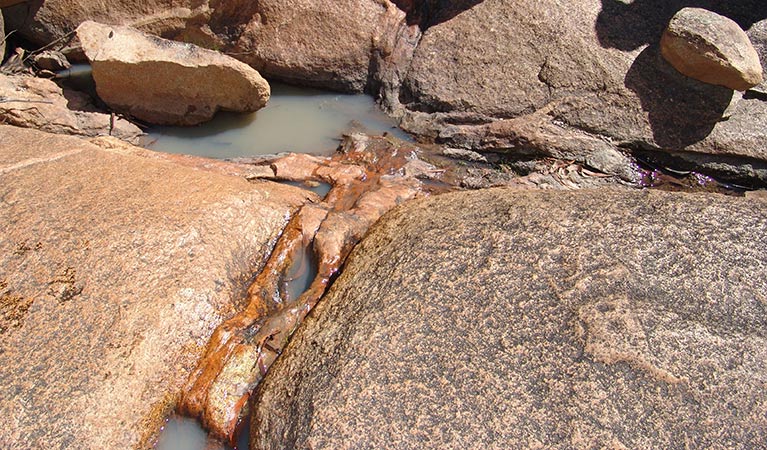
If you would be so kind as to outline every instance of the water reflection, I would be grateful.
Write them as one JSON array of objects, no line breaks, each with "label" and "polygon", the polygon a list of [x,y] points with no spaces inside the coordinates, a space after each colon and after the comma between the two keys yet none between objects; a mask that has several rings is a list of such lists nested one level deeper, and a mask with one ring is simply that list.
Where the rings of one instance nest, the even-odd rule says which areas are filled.
[{"label": "water reflection", "polygon": [[272,96],[267,106],[258,112],[249,114],[219,113],[212,121],[197,127],[157,127],[149,131],[143,142],[144,146],[158,151],[189,154],[219,158],[243,157],[288,152],[322,154],[330,154],[335,150],[343,133],[358,129],[377,134],[387,132],[404,139],[410,139],[405,133],[396,127],[393,120],[380,111],[371,97],[364,95],[348,95],[272,83]]}]

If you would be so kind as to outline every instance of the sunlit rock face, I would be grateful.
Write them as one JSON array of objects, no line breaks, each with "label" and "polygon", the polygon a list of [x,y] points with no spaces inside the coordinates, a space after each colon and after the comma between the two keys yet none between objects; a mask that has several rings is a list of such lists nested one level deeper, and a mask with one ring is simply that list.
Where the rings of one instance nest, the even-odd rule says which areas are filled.
[{"label": "sunlit rock face", "polygon": [[0,105],[0,121],[6,124],[35,129],[58,134],[67,134],[92,137],[111,135],[135,144],[143,133],[141,129],[123,118],[116,118],[98,111],[88,96],[82,93],[63,88],[51,80],[28,76],[12,76],[0,75],[0,98],[6,99]]},{"label": "sunlit rock face", "polygon": [[270,87],[257,71],[242,62],[223,54],[193,45],[158,38],[126,26],[111,26],[88,21],[77,27],[77,36],[93,69],[93,76],[99,97],[112,108],[148,123],[168,125],[195,125],[211,119],[217,111],[253,112],[265,106],[270,96]]},{"label": "sunlit rock face", "polygon": [[154,0],[147,1],[121,0],[107,3],[100,1],[34,0],[6,10],[12,25],[28,38],[41,45],[65,37],[81,23],[88,20],[115,25],[129,25],[149,33],[176,40],[188,42],[227,53],[254,67],[267,77],[290,82],[350,92],[362,92],[368,81],[372,56],[375,50],[385,50],[385,42],[405,17],[405,13],[387,0],[345,0],[323,1],[297,0],[269,0],[256,2],[248,0],[181,0],[170,7],[166,1]]},{"label": "sunlit rock face", "polygon": [[505,188],[442,195],[408,203],[385,216],[351,255],[342,274],[268,373],[253,399],[252,448],[359,448],[667,448],[683,440],[693,447],[760,447],[767,437],[767,380],[767,314],[767,257],[755,243],[767,241],[767,203],[763,200],[628,190],[586,190],[575,192],[520,192]]},{"label": "sunlit rock face", "polygon": [[684,75],[708,83],[720,85],[736,90],[744,91],[763,82],[763,70],[756,50],[743,30],[731,19],[701,8],[684,8],[673,16],[661,39],[661,52],[665,59]]},{"label": "sunlit rock face", "polygon": [[2,125],[0,131],[0,221],[3,225],[0,256],[0,414],[8,419],[0,429],[0,447],[7,449],[34,448],[73,448],[112,449],[148,448],[148,441],[157,433],[215,326],[237,309],[248,279],[259,269],[290,214],[305,198],[303,190],[271,183],[251,183],[240,177],[214,172],[210,160],[194,165],[194,158],[178,158],[179,164],[112,138],[100,138],[101,147],[73,137]]}]

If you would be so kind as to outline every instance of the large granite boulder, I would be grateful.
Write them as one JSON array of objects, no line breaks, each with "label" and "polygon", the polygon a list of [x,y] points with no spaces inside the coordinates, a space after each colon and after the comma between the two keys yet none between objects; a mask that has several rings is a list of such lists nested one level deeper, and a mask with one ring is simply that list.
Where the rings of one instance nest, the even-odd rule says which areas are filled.
[{"label": "large granite boulder", "polygon": [[212,19],[212,29],[232,28],[232,20],[243,18],[236,24],[243,30],[230,48],[231,52],[263,73],[278,79],[294,83],[314,85],[343,91],[362,92],[368,83],[372,55],[398,23],[404,19],[405,14],[387,0],[339,0],[327,1],[305,0],[265,0],[257,2],[223,2],[217,7]]},{"label": "large granite boulder", "polygon": [[323,1],[299,0],[267,0],[255,2],[248,0],[190,0],[174,1],[172,8],[166,1],[152,0],[148,1],[120,0],[107,3],[101,1],[33,0],[28,3],[9,8],[6,12],[10,22],[26,37],[40,44],[63,38],[81,23],[88,20],[117,25],[129,25],[150,33],[223,51],[251,65],[270,78],[345,91],[362,92],[368,81],[372,56],[406,16],[388,0],[345,0]]},{"label": "large granite boulder", "polygon": [[[555,126],[579,139],[584,133],[625,152],[659,152],[747,177],[757,177],[767,184],[767,155],[763,144],[767,139],[767,101],[748,96],[733,106],[733,91],[724,87],[708,85],[681,75],[660,56],[659,45],[663,30],[673,15],[689,3],[683,0],[622,2],[615,0],[589,0],[566,4],[552,0],[539,1],[485,0],[449,20],[427,28],[416,50],[406,77],[390,102],[403,118],[404,128],[455,147],[463,135],[474,136],[473,141],[482,142],[486,124],[544,112],[542,126]],[[757,21],[767,17],[767,4],[758,0],[731,2],[711,0],[697,3],[736,21],[746,31]],[[525,133],[519,133],[512,147],[479,146],[474,149],[548,155],[546,149],[533,144]]]},{"label": "large granite boulder", "polygon": [[94,137],[111,135],[132,143],[138,143],[139,138],[143,133],[141,129],[123,118],[99,112],[88,96],[82,93],[62,88],[51,80],[27,76],[8,76],[0,74],[0,122],[21,127],[32,128],[52,133]]},{"label": "large granite boulder", "polygon": [[704,9],[687,7],[681,10],[672,18],[661,39],[660,47],[663,57],[673,66],[683,74],[704,82],[721,85],[736,90],[744,91],[763,82],[763,70],[757,53],[745,32],[733,20]]},{"label": "large granite boulder", "polygon": [[148,35],[127,26],[111,26],[89,21],[81,24],[77,29],[77,35],[92,66],[94,80],[99,97],[112,108],[152,124],[177,125],[195,125],[209,120],[220,110],[243,112],[253,112],[265,106],[270,96],[270,87],[257,71],[243,63],[223,54],[188,44],[171,41]]},{"label": "large granite boulder", "polygon": [[253,399],[252,447],[261,449],[304,448],[758,448],[767,441],[767,256],[763,250],[767,237],[767,204],[764,200],[646,191],[609,190],[568,192],[522,192],[502,188],[467,193],[449,194],[412,202],[385,216],[353,253],[342,274],[270,370]]},{"label": "large granite boulder", "polygon": [[242,178],[206,171],[204,162],[191,168],[165,161],[139,149],[132,155],[127,144],[101,148],[82,139],[4,125],[0,127],[0,329],[0,414],[4,418],[0,433],[0,447],[7,449],[53,448],[116,449],[146,448],[159,430],[216,325],[236,311],[248,282],[268,255],[291,210],[304,201],[303,191],[272,183],[251,183]]},{"label": "large granite boulder", "polygon": [[4,11],[9,25],[15,29],[26,38],[39,45],[44,45],[55,41],[65,43],[67,38],[82,22],[90,20],[117,25],[130,25],[151,33],[168,37],[179,33],[192,23],[204,22],[210,13],[207,1],[187,0],[175,1],[171,4],[163,0],[118,0],[109,2],[86,0],[33,0],[23,1],[9,0]]}]

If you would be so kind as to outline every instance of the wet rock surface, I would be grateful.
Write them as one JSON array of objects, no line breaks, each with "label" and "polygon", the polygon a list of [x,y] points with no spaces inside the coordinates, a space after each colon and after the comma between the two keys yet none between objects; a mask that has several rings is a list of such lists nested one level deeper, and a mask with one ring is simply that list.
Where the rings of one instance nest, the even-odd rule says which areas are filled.
[{"label": "wet rock surface", "polygon": [[146,448],[175,404],[176,397],[214,328],[242,305],[236,304],[252,275],[262,265],[289,216],[307,197],[304,191],[272,183],[251,183],[240,177],[224,175],[199,163],[184,166],[148,156],[146,149],[132,155],[126,148],[135,148],[112,138],[100,138],[101,147],[77,138],[2,125],[0,129],[0,221],[3,225],[0,255],[0,413],[5,419],[0,431],[0,447],[8,449],[35,448],[75,448],[112,449]]},{"label": "wet rock surface", "polygon": [[767,438],[765,395],[767,384],[766,257],[756,244],[765,241],[767,203],[762,200],[646,191],[609,190],[550,193],[493,189],[467,193],[449,194],[412,202],[389,213],[354,251],[342,274],[268,373],[253,400],[252,448],[512,448],[666,448],[674,446],[744,448],[760,447]]},{"label": "wet rock surface", "polygon": [[132,28],[105,25],[90,21],[82,23],[77,29],[77,35],[91,64],[98,94],[103,101],[116,110],[153,124],[176,125],[195,125],[211,119],[217,111],[253,112],[265,106],[270,96],[269,85],[256,70],[228,56],[192,45],[162,39],[142,33]]},{"label": "wet rock surface", "polygon": [[[417,162],[428,165],[418,159],[417,150],[412,144],[394,139],[353,134],[345,138],[339,152],[330,159],[301,154],[293,154],[271,161],[264,176],[284,180],[327,183],[332,187],[322,201],[304,206],[293,216],[277,242],[273,253],[248,290],[246,308],[219,326],[210,339],[204,356],[191,375],[182,395],[179,409],[182,413],[198,418],[213,435],[234,445],[238,428],[251,393],[283,349],[291,335],[323,295],[332,278],[336,276],[349,253],[381,216],[394,207],[424,193],[422,184],[410,168]],[[308,271],[309,258],[317,263],[316,273],[308,273],[309,286],[295,297],[291,292],[289,279],[298,277],[292,273]]]},{"label": "wet rock surface", "polygon": [[662,36],[660,46],[662,55],[669,63],[686,76],[708,83],[720,85],[736,90],[744,91],[763,82],[763,70],[757,53],[745,32],[733,20],[701,8],[684,8],[674,15]]},{"label": "wet rock surface", "polygon": [[7,76],[0,74],[0,122],[7,124],[59,134],[65,134],[94,137],[110,135],[136,144],[143,131],[124,118],[100,112],[93,104],[88,96],[80,92],[62,88],[51,80],[24,75]]}]

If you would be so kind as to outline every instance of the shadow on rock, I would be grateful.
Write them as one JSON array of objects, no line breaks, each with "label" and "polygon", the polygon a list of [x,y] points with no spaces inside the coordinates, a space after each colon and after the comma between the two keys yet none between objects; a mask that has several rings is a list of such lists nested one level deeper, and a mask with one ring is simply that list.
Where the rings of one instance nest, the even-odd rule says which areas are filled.
[{"label": "shadow on rock", "polygon": [[600,44],[607,48],[615,48],[626,51],[634,50],[646,44],[654,44],[658,42],[664,29],[674,14],[684,7],[701,7],[728,17],[738,23],[744,30],[748,30],[754,23],[767,17],[767,3],[762,0],[747,0],[738,2],[718,0],[636,0],[630,3],[617,0],[602,0],[602,9],[597,18],[595,28]]},{"label": "shadow on rock", "polygon": [[680,149],[704,139],[710,134],[717,122],[721,121],[724,113],[732,99],[733,91],[724,87],[706,84],[683,76],[667,63],[660,54],[658,46],[652,45],[640,53],[629,70],[625,78],[625,85],[639,97],[643,108],[647,113],[654,139],[659,146],[670,149]]},{"label": "shadow on rock", "polygon": [[408,25],[419,25],[422,30],[449,20],[461,13],[483,2],[485,0],[392,0],[396,5],[405,12]]}]

